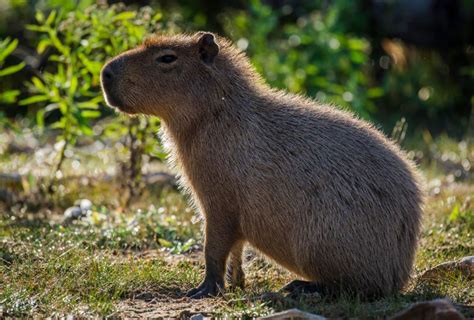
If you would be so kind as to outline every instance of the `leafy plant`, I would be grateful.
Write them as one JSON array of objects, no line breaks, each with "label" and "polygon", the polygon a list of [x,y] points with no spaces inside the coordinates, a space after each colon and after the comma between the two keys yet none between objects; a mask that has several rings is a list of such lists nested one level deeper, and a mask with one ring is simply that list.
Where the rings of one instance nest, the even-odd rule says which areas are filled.
[{"label": "leafy plant", "polygon": [[272,85],[282,88],[287,88],[292,92],[305,93],[324,102],[332,102],[355,111],[364,118],[369,118],[376,108],[373,101],[384,94],[383,89],[375,85],[369,75],[368,70],[370,59],[370,43],[363,38],[344,33],[341,29],[339,23],[341,13],[345,12],[346,6],[337,1],[324,12],[317,10],[301,16],[295,21],[284,19],[288,9],[284,7],[280,10],[274,10],[257,0],[251,2],[250,10],[238,12],[233,15],[227,17],[224,24],[227,32],[236,40],[241,49],[247,50],[257,68]]},{"label": "leafy plant", "polygon": [[[62,11],[52,11],[47,17],[39,10],[36,15],[37,24],[27,25],[28,29],[41,35],[36,47],[38,54],[44,53],[46,49],[52,50],[47,66],[40,76],[33,76],[28,85],[31,96],[19,102],[21,106],[39,106],[36,113],[37,124],[41,129],[46,125],[58,130],[58,160],[54,170],[55,175],[60,172],[67,148],[74,146],[80,136],[94,136],[91,124],[93,120],[109,113],[108,109],[103,108],[104,104],[100,87],[100,71],[104,62],[115,55],[140,44],[147,35],[165,26],[171,30],[174,26],[165,21],[160,11],[154,11],[148,7],[143,7],[137,11],[127,11],[124,5],[114,5],[109,7],[93,6],[83,11],[77,10],[66,14]],[[138,128],[138,123],[134,122],[129,126],[128,120],[120,119],[111,125],[111,130],[104,130],[103,133],[111,132],[117,129],[117,123],[123,128],[129,128],[129,133],[134,135],[156,130],[156,126],[146,126],[142,129]],[[47,189],[53,191],[53,179]]]},{"label": "leafy plant", "polygon": [[[26,63],[22,62],[11,66],[5,67],[5,61],[10,54],[15,50],[18,44],[18,40],[16,39],[7,38],[0,41],[0,78],[8,76],[13,74],[23,69]],[[17,98],[20,93],[20,90],[15,89],[11,90],[7,90],[3,92],[0,91],[0,103],[12,103],[16,102]]]}]

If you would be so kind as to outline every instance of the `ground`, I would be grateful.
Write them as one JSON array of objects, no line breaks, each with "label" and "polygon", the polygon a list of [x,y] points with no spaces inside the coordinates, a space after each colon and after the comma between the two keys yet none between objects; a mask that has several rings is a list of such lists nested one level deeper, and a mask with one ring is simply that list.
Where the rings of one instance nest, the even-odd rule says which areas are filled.
[{"label": "ground", "polygon": [[[474,186],[471,165],[474,160],[474,147],[466,142],[457,143],[447,139],[439,139],[409,154],[419,162],[427,181],[429,196],[425,211],[423,229],[412,280],[405,290],[396,296],[368,302],[346,297],[331,299],[316,294],[306,295],[293,299],[280,292],[280,288],[295,277],[250,249],[246,253],[245,269],[247,277],[245,290],[228,291],[223,297],[195,301],[184,297],[185,292],[198,284],[204,272],[203,266],[201,222],[189,207],[185,198],[171,184],[149,185],[140,198],[130,207],[123,207],[120,200],[123,195],[114,171],[108,167],[116,165],[101,166],[97,163],[107,163],[114,152],[104,148],[91,152],[92,144],[79,148],[67,160],[62,175],[58,178],[57,194],[46,200],[38,196],[34,186],[39,183],[49,156],[47,146],[30,150],[4,152],[0,160],[0,189],[30,195],[14,203],[0,202],[0,317],[53,316],[182,317],[198,313],[211,316],[227,315],[247,317],[255,317],[294,307],[329,317],[383,318],[394,314],[415,302],[447,296],[466,317],[474,317],[474,280],[472,275],[456,270],[450,270],[427,277],[425,272],[443,262],[456,260],[474,254]],[[64,222],[63,211],[81,197],[92,200],[93,205],[82,219]],[[146,167],[148,171],[163,170],[160,163]],[[16,179],[14,173],[19,173],[27,178]]]}]

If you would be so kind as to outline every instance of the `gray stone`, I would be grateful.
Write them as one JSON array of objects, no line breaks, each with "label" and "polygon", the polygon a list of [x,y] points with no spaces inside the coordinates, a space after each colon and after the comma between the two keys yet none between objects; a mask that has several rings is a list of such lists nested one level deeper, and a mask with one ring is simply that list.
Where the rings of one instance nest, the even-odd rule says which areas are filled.
[{"label": "gray stone", "polygon": [[455,261],[451,261],[442,263],[430,269],[425,271],[419,278],[419,280],[428,281],[438,281],[444,277],[450,272],[462,272],[462,274],[470,279],[474,278],[474,256],[467,256]]},{"label": "gray stone", "polygon": [[88,199],[81,199],[79,202],[79,206],[82,211],[87,211],[92,209],[92,202]]},{"label": "gray stone", "polygon": [[64,218],[67,220],[75,220],[80,218],[83,214],[83,212],[80,207],[74,206],[66,209],[64,213]]}]

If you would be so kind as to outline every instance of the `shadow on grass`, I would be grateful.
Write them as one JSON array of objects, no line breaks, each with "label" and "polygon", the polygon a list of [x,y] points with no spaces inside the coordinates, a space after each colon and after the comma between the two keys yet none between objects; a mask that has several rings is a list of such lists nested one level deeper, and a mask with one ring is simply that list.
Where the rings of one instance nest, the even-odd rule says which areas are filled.
[{"label": "shadow on grass", "polygon": [[124,295],[125,298],[137,300],[141,300],[145,302],[150,302],[164,297],[165,296],[170,299],[176,299],[176,300],[184,298],[186,294],[186,291],[184,291],[180,288],[176,286],[166,286],[162,287],[155,287],[152,289],[135,291],[128,293]]}]

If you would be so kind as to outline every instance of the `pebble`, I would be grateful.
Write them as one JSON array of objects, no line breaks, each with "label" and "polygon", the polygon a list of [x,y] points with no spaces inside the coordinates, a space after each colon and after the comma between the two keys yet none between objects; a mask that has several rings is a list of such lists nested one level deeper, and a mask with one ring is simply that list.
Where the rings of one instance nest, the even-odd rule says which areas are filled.
[{"label": "pebble", "polygon": [[66,221],[70,221],[78,219],[79,219],[88,215],[87,214],[91,212],[93,204],[89,199],[81,199],[76,201],[74,206],[67,208],[64,213],[64,218]]},{"label": "pebble", "polygon": [[79,206],[83,211],[87,211],[92,209],[92,202],[88,199],[83,199],[79,200]]},{"label": "pebble", "polygon": [[64,213],[64,218],[68,220],[75,220],[81,217],[83,213],[83,212],[80,207],[74,206],[66,209]]}]

